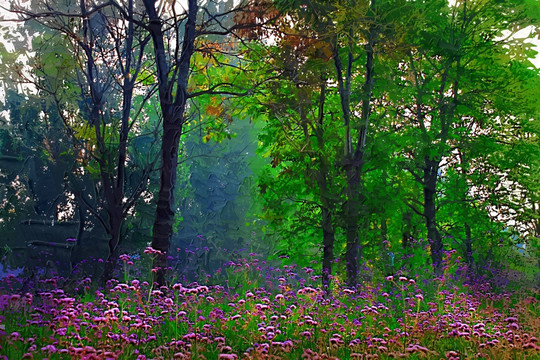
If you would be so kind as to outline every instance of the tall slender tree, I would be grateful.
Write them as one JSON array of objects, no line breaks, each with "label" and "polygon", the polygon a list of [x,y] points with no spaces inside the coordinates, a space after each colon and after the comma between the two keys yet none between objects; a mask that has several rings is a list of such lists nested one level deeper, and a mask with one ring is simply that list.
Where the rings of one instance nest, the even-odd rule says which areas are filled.
[{"label": "tall slender tree", "polygon": [[[155,282],[164,285],[170,239],[172,234],[175,214],[174,188],[176,183],[180,138],[185,124],[189,117],[187,112],[189,99],[197,96],[215,94],[238,95],[246,95],[251,92],[240,79],[234,83],[227,80],[207,78],[204,86],[193,91],[188,87],[193,70],[192,61],[195,51],[202,51],[210,54],[214,51],[224,53],[223,47],[217,46],[208,46],[208,42],[202,41],[211,37],[222,37],[225,42],[230,42],[238,31],[248,28],[261,26],[259,13],[264,13],[268,4],[250,1],[242,1],[235,7],[232,1],[227,1],[218,6],[217,2],[211,1],[201,4],[196,0],[187,0],[187,8],[178,14],[179,5],[175,2],[163,4],[155,0],[142,0],[148,16],[147,28],[152,38],[163,127],[161,154],[160,187],[158,194],[156,215],[153,228],[152,247],[158,251],[154,260]],[[236,15],[231,23],[231,14]]]},{"label": "tall slender tree", "polygon": [[296,14],[302,25],[308,27],[329,46],[334,69],[330,78],[335,82],[340,101],[340,114],[344,129],[342,141],[343,155],[340,166],[346,179],[346,184],[342,190],[345,200],[342,206],[340,226],[342,226],[346,235],[346,261],[347,281],[350,286],[356,286],[358,279],[358,266],[361,255],[360,231],[367,231],[369,226],[369,210],[366,206],[366,194],[363,177],[367,168],[370,137],[369,132],[374,118],[373,111],[376,57],[378,53],[377,48],[382,38],[386,42],[385,47],[392,48],[397,38],[395,34],[400,22],[400,18],[409,8],[404,1],[297,1],[293,3],[277,1],[281,6]]},{"label": "tall slender tree", "polygon": [[[330,58],[331,50],[327,43],[318,39],[314,33],[289,28],[288,22],[283,22],[280,26],[280,34],[278,44],[271,52],[270,68],[281,74],[278,80],[269,85],[268,95],[263,102],[262,112],[266,115],[266,124],[260,136],[262,151],[272,156],[272,162],[260,182],[261,191],[266,203],[267,213],[272,222],[280,231],[285,232],[285,226],[296,233],[284,237],[282,251],[290,255],[292,251],[305,255],[311,252],[313,248],[322,248],[322,286],[330,291],[335,242],[336,223],[342,178],[337,170],[340,148],[339,140],[341,127],[336,125],[337,117],[332,114],[340,111],[335,89],[329,89],[328,74],[332,70]],[[292,226],[282,221],[288,211],[285,209],[290,209],[290,216],[299,220]],[[295,244],[302,237],[307,237],[302,247]],[[280,217],[271,217],[277,213],[282,213]]]}]

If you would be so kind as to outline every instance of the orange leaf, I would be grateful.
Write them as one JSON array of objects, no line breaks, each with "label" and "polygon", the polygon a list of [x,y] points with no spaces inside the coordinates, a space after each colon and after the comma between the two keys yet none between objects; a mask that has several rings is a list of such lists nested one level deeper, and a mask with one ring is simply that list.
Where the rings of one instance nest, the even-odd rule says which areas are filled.
[{"label": "orange leaf", "polygon": [[216,106],[208,105],[206,108],[206,113],[209,115],[217,116],[221,114],[222,113],[222,109],[221,105]]}]

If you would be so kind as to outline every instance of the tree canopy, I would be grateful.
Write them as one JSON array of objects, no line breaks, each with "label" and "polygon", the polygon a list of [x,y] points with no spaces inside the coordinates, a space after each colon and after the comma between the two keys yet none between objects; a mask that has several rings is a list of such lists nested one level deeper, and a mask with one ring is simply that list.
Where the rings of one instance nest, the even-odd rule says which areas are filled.
[{"label": "tree canopy", "polygon": [[[61,5],[45,0],[12,2],[9,12],[18,26],[2,35],[15,49],[0,46],[3,99],[2,120],[0,126],[1,230],[13,234],[9,247],[23,246],[14,226],[29,219],[77,222],[79,228],[75,235],[83,249],[100,248],[106,261],[102,280],[113,278],[120,252],[152,247],[156,283],[165,284],[170,268],[188,277],[214,272],[240,249],[262,252],[269,258],[320,269],[322,285],[330,292],[334,281],[344,281],[352,288],[371,277],[424,269],[427,263],[436,277],[443,273],[444,252],[455,248],[465,260],[463,276],[480,276],[487,265],[505,267],[508,256],[521,256],[516,244],[538,263],[540,247],[539,68],[530,61],[537,55],[531,40],[537,41],[540,12],[535,1],[529,0],[403,0],[185,1],[65,1]],[[531,275],[539,276],[536,262]]]}]

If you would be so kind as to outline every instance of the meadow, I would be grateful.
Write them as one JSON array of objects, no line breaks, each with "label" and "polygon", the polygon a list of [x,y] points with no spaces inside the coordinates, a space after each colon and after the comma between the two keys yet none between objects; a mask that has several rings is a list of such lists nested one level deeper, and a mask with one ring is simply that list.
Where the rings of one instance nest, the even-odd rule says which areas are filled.
[{"label": "meadow", "polygon": [[540,359],[540,310],[539,291],[528,288],[494,289],[490,281],[477,280],[469,283],[455,279],[456,266],[461,260],[454,251],[446,252],[444,273],[438,277],[409,276],[399,273],[366,281],[356,289],[347,289],[335,276],[333,291],[329,293],[320,289],[320,276],[313,268],[288,265],[274,267],[253,253],[229,262],[217,273],[194,282],[183,279],[174,279],[169,286],[156,287],[149,283],[152,249],[147,249],[146,254],[136,257],[125,254],[121,256],[122,268],[117,280],[110,280],[105,288],[98,287],[87,277],[64,279],[58,277],[37,279],[31,291],[20,293],[21,277],[13,275],[3,278],[0,299],[0,359],[223,359],[400,359]]}]

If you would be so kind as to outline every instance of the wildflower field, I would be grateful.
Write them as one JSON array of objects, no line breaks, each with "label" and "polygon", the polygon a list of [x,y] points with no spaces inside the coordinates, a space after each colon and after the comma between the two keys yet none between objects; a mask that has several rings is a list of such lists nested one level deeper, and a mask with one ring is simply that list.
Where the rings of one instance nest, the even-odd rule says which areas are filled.
[{"label": "wildflower field", "polygon": [[[445,273],[436,278],[414,278],[398,274],[363,283],[356,289],[349,289],[339,285],[339,278],[334,278],[335,286],[330,294],[319,287],[320,277],[312,268],[287,265],[275,268],[253,255],[230,263],[215,277],[207,276],[203,282],[173,281],[170,286],[155,287],[145,280],[140,268],[144,259],[133,262],[129,256],[122,256],[124,271],[118,276],[122,280],[110,280],[104,289],[93,285],[90,278],[70,279],[54,278],[38,279],[30,291],[23,293],[19,292],[20,278],[11,275],[3,279],[0,301],[0,359],[319,359],[536,359],[540,358],[540,302],[536,291],[492,291],[490,283],[466,284],[452,280],[449,266],[445,266]],[[453,261],[451,251],[445,258],[447,264]]]}]

